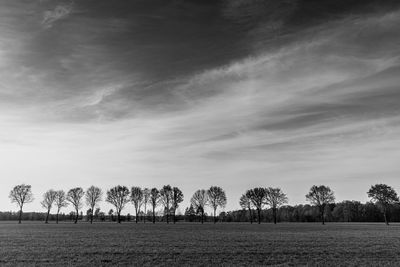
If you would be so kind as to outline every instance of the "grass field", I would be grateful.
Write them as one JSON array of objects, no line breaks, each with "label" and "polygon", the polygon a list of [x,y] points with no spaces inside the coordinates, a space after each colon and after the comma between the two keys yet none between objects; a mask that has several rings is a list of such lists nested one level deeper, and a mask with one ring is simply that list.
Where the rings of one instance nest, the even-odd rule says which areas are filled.
[{"label": "grass field", "polygon": [[220,224],[191,224],[187,223],[171,224],[141,224],[127,223],[119,225],[112,223],[99,223],[91,225],[84,223],[75,225],[70,223],[56,224],[31,223],[25,222],[21,225],[11,222],[0,222],[0,265],[19,266],[34,265],[40,266],[47,265],[133,265],[137,266],[168,265],[221,265],[228,266],[237,265],[241,266],[268,265],[293,266],[305,265],[314,266],[397,266],[400,262],[400,225],[393,224],[388,227],[382,224],[328,224],[324,226],[310,223],[301,224],[289,223],[275,225],[269,224],[256,225],[232,223]]}]

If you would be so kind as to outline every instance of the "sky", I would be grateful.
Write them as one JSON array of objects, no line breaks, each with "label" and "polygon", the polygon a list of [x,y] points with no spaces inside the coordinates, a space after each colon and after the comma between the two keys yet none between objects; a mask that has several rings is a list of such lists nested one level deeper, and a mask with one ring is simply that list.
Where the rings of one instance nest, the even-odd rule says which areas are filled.
[{"label": "sky", "polygon": [[[335,191],[336,201],[349,200],[369,201],[366,193],[371,185],[384,182],[399,190],[400,154],[400,4],[393,0],[283,0],[115,0],[5,0],[0,3],[0,210],[18,210],[7,196],[14,185],[24,183],[32,185],[35,201],[25,207],[27,211],[39,211],[43,193],[49,189],[98,186],[105,190],[117,185],[161,188],[165,183],[181,188],[186,198],[179,209],[184,212],[194,191],[216,185],[225,189],[228,199],[226,210],[239,209],[238,201],[242,193],[253,187],[280,187],[287,195],[291,205],[306,203],[305,196],[312,185],[325,184]],[[99,206],[106,211],[112,207],[104,202]],[[132,204],[124,211],[134,213]]]}]

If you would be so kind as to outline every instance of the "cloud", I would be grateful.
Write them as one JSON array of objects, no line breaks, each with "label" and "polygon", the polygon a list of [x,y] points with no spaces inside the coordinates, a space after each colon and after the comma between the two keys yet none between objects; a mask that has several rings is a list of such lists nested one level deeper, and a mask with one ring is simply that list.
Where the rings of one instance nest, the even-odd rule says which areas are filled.
[{"label": "cloud", "polygon": [[52,27],[55,22],[65,18],[71,13],[72,9],[72,3],[68,5],[60,5],[56,6],[53,10],[48,10],[43,13],[43,18],[41,23],[44,29],[47,29]]}]

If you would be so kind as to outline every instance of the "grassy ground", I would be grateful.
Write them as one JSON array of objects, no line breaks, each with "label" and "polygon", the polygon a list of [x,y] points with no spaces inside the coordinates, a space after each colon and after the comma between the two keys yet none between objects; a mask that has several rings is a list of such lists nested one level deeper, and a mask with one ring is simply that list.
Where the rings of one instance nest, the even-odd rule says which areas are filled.
[{"label": "grassy ground", "polygon": [[256,225],[231,223],[225,224],[198,224],[180,223],[175,225],[162,223],[156,224],[141,224],[127,223],[119,225],[112,223],[99,223],[91,225],[84,222],[76,225],[69,223],[57,224],[30,223],[26,222],[21,225],[11,222],[1,222],[0,227],[0,265],[19,266],[34,265],[53,265],[57,266],[72,265],[133,265],[137,266],[170,265],[222,265],[227,266],[238,265],[242,266],[267,265],[294,266],[304,265],[315,266],[398,266],[400,259],[400,225],[393,224],[388,227],[382,224],[328,224],[324,226],[310,223],[301,224],[289,223],[275,225],[269,224]]}]

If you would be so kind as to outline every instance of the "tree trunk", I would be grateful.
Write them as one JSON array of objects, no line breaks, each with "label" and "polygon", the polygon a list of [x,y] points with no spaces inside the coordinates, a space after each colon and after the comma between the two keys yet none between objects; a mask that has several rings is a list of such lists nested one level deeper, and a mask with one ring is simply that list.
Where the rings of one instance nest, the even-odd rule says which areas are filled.
[{"label": "tree trunk", "polygon": [[91,207],[91,214],[90,223],[93,224],[94,212],[94,207],[95,206]]},{"label": "tree trunk", "polygon": [[252,212],[251,208],[249,208],[250,218],[250,222],[252,225],[253,221]]},{"label": "tree trunk", "polygon": [[275,208],[273,208],[273,214],[274,224],[277,224],[277,209]]},{"label": "tree trunk", "polygon": [[202,212],[201,215],[201,222],[203,225],[204,221],[204,212]]},{"label": "tree trunk", "polygon": [[75,222],[73,223],[77,224],[79,216],[79,211],[80,210],[76,209],[76,213]]},{"label": "tree trunk", "polygon": [[324,205],[321,209],[320,214],[321,212],[321,215],[322,225],[325,225],[325,221],[324,212],[325,208]]},{"label": "tree trunk", "polygon": [[167,224],[169,224],[169,208],[167,205],[166,209],[167,211],[166,216]]},{"label": "tree trunk", "polygon": [[261,209],[257,209],[258,215],[258,224],[262,223],[261,222]]},{"label": "tree trunk", "polygon": [[121,223],[121,219],[120,212],[117,212],[117,223],[121,224],[119,223]]},{"label": "tree trunk", "polygon": [[389,225],[389,223],[387,219],[387,209],[388,208],[384,207],[383,215],[384,215],[385,224],[388,225]]},{"label": "tree trunk", "polygon": [[147,213],[146,214],[147,210],[146,212],[146,206],[145,204],[144,210],[143,223],[147,222],[146,221]]},{"label": "tree trunk", "polygon": [[155,224],[155,208],[153,205],[153,224]]},{"label": "tree trunk", "polygon": [[136,210],[135,214],[136,212],[135,222],[137,225],[138,221],[138,212]]},{"label": "tree trunk", "polygon": [[50,213],[50,209],[48,209],[45,222],[47,224],[48,223],[49,213]]},{"label": "tree trunk", "polygon": [[59,222],[59,211],[57,211],[56,218],[56,224],[60,223]]},{"label": "tree trunk", "polygon": [[176,212],[174,209],[173,216],[173,222],[175,225],[176,221],[176,217],[175,212]]},{"label": "tree trunk", "polygon": [[21,206],[19,213],[19,224],[21,224],[22,218],[22,208]]},{"label": "tree trunk", "polygon": [[214,224],[216,224],[216,208],[214,208]]}]

